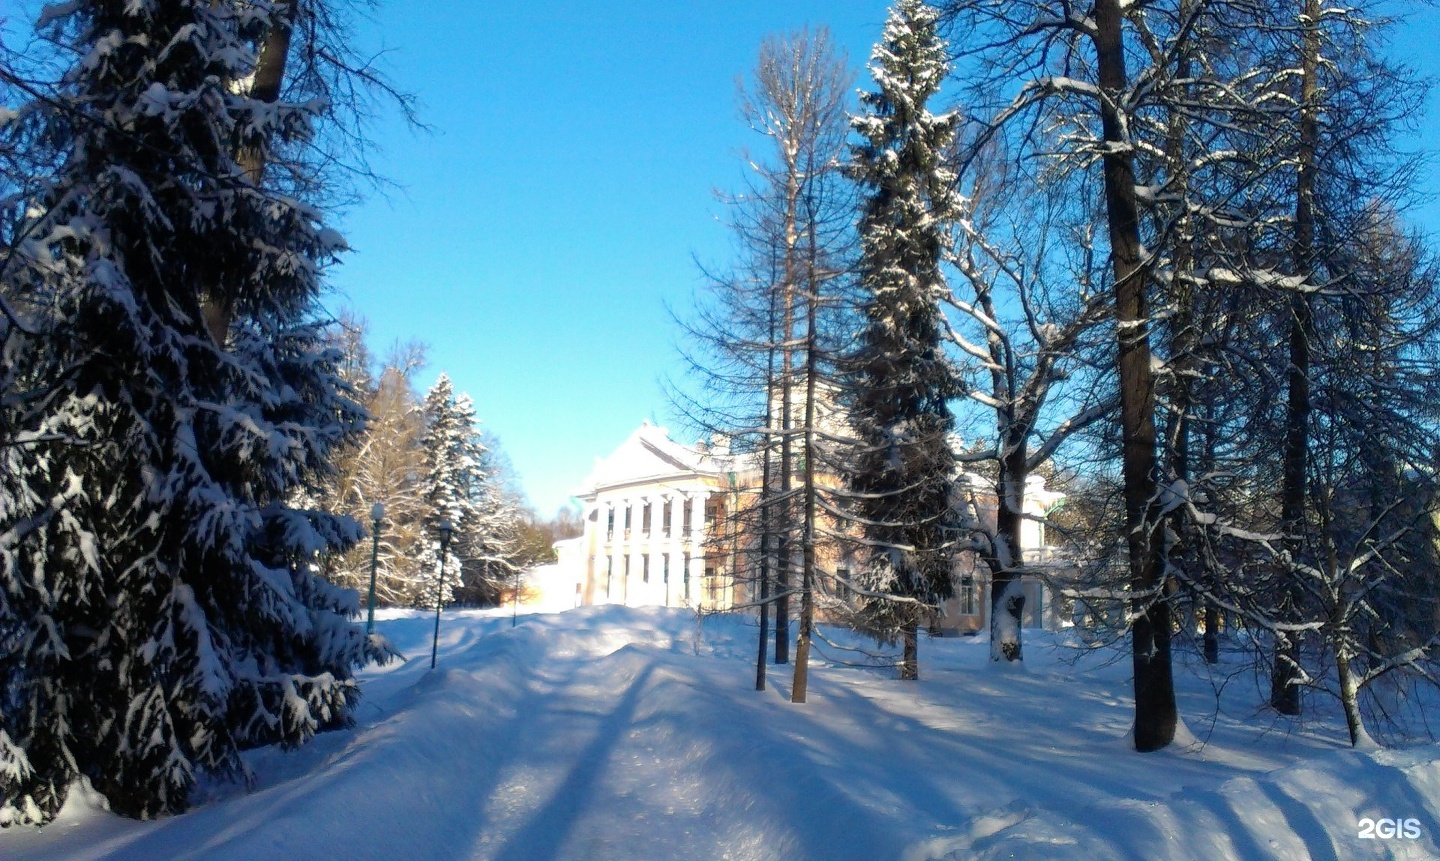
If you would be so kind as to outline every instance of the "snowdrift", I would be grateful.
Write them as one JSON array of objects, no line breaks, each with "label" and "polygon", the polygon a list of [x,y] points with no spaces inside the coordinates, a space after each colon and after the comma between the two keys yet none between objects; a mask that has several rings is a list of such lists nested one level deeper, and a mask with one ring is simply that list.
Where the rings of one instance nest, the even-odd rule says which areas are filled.
[{"label": "snowdrift", "polygon": [[[900,684],[871,644],[836,632],[819,647],[808,705],[789,704],[788,668],[772,668],[770,690],[753,691],[754,624],[740,617],[697,618],[681,611],[605,607],[523,617],[513,629],[507,612],[467,611],[444,615],[438,669],[428,668],[433,615],[392,611],[379,625],[411,661],[367,670],[359,727],[325,735],[300,752],[256,751],[249,757],[254,786],[210,785],[192,813],[156,822],[119,820],[83,791],[47,829],[0,832],[0,858],[27,861],[248,861],[273,858],[432,859],[439,861],[772,859],[940,861],[1007,858],[1326,859],[1435,857],[1440,827],[1440,746],[1362,754],[1339,749],[1334,736],[1255,726],[1255,691],[1227,688],[1218,714],[1210,681],[1182,670],[1181,706],[1191,727],[1208,743],[1142,756],[1128,750],[1128,663],[1097,652],[1080,658],[1032,638],[1025,672],[996,672],[988,663],[988,644],[972,639],[924,641],[921,682]],[[1418,837],[1360,839],[1363,817],[1414,820]]]}]

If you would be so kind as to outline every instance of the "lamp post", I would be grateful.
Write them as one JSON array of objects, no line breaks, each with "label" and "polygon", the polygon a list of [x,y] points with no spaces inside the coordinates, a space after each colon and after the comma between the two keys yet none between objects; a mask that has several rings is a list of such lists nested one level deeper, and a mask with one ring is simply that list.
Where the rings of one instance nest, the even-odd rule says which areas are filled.
[{"label": "lamp post", "polygon": [[440,616],[443,600],[443,581],[448,547],[454,528],[448,519],[443,519],[437,526],[441,541],[440,563],[437,580],[437,602],[434,632],[432,643],[432,656],[431,669],[435,668],[437,660],[438,648],[438,636],[440,621]]},{"label": "lamp post", "polygon": [[368,598],[367,627],[367,635],[373,634],[375,605],[376,579],[378,560],[378,549],[381,523],[384,515],[384,507],[382,502],[376,502],[371,508],[373,542],[372,547],[372,560]]},{"label": "lamp post", "polygon": [[518,599],[521,587],[521,571],[518,565],[515,568],[515,580],[514,593],[512,599],[512,628],[516,626],[518,615]]}]

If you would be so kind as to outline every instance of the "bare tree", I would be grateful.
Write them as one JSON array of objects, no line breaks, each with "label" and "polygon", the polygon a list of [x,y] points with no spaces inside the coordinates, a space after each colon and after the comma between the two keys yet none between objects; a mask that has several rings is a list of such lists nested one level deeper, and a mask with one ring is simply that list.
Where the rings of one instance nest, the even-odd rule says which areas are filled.
[{"label": "bare tree", "polygon": [[795,696],[804,701],[804,670],[815,575],[814,531],[817,400],[825,395],[830,310],[836,302],[832,286],[844,269],[837,261],[845,251],[851,223],[838,175],[838,157],[844,145],[846,94],[852,75],[824,29],[771,37],[762,44],[750,88],[741,88],[740,112],[752,129],[766,138],[771,152],[748,160],[750,190],[732,198],[733,229],[742,262],[733,276],[712,279],[711,300],[701,307],[699,323],[686,326],[705,353],[691,359],[705,386],[704,404],[694,404],[702,428],[727,435],[735,449],[750,454],[759,462],[759,485],[746,509],[732,512],[732,533],[744,532],[753,545],[743,553],[745,571],[732,572],[756,587],[750,596],[760,611],[761,634],[757,660],[757,688],[764,688],[768,606],[776,607],[774,651],[776,664],[789,661],[789,598],[798,592],[802,601],[801,643],[797,655]]}]

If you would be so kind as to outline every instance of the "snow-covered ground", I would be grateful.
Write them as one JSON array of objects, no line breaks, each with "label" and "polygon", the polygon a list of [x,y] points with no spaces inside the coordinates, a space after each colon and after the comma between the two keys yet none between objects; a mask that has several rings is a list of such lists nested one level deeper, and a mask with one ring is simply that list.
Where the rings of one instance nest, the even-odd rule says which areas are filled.
[{"label": "snow-covered ground", "polygon": [[[788,672],[772,672],[770,691],[753,692],[754,624],[731,616],[697,621],[684,611],[599,607],[522,617],[514,629],[507,611],[448,613],[442,621],[439,669],[428,669],[433,616],[390,612],[381,628],[411,660],[367,672],[359,727],[326,735],[299,752],[257,751],[248,760],[256,776],[254,787],[206,786],[199,806],[186,815],[153,822],[122,821],[77,794],[52,826],[0,832],[0,858],[9,861],[258,861],[262,859],[435,859],[439,861],[766,859],[937,861],[941,859],[1323,859],[1440,858],[1440,745],[1362,754],[1337,747],[1334,726],[1288,733],[1264,718],[1253,683],[1227,684],[1219,714],[1204,666],[1180,660],[1181,705],[1190,731],[1209,742],[1142,756],[1128,749],[1128,661],[1115,651],[1076,655],[1032,639],[1023,672],[988,667],[987,644],[970,639],[922,642],[922,682],[901,684],[887,671],[845,665],[858,655],[822,645],[808,705],[790,705]],[[1396,837],[1359,838],[1363,818],[1415,820]]]}]

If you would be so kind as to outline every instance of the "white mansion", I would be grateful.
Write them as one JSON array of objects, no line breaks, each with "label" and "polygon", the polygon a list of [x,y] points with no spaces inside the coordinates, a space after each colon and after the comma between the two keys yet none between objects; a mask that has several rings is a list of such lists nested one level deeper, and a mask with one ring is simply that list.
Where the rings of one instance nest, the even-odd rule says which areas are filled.
[{"label": "white mansion", "polygon": [[[759,466],[750,454],[732,454],[724,443],[684,446],[670,439],[667,429],[644,422],[609,456],[598,461],[575,495],[582,507],[584,534],[556,543],[559,582],[572,584],[575,605],[615,603],[633,606],[657,605],[723,610],[745,601],[744,587],[731,573],[742,570],[749,550],[744,529],[732,515],[749,504],[760,483]],[[956,563],[956,597],[945,605],[940,627],[954,631],[973,631],[984,627],[988,602],[986,567],[967,554]],[[1048,558],[1043,518],[1064,496],[1046,489],[1038,476],[1027,483],[1025,509],[1030,518],[1022,526],[1022,546],[1028,557],[1041,561]],[[1026,625],[1054,624],[1043,583],[1026,581]],[[843,579],[849,571],[850,560],[830,554],[829,563]]]}]

